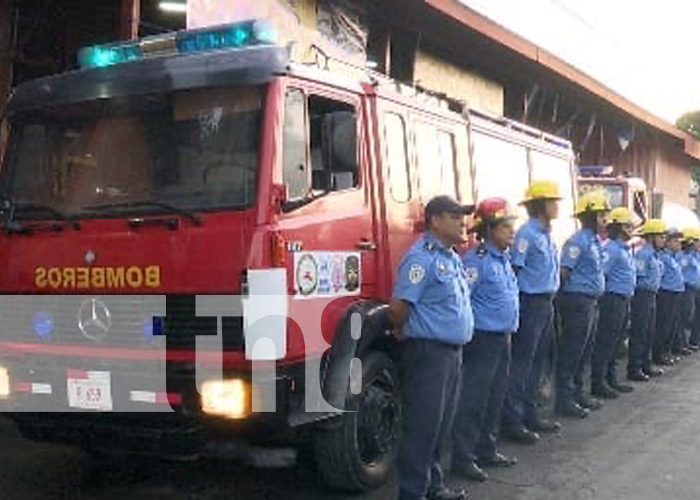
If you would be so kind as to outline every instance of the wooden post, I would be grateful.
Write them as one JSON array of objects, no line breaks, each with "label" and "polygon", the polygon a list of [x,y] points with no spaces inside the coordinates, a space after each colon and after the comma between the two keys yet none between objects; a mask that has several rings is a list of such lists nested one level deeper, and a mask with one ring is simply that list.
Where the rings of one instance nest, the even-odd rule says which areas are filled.
[{"label": "wooden post", "polygon": [[137,39],[139,36],[140,14],[140,0],[121,0],[120,39]]},{"label": "wooden post", "polygon": [[0,0],[0,110],[4,108],[5,103],[12,85],[12,53],[13,49],[12,30],[12,0]]}]

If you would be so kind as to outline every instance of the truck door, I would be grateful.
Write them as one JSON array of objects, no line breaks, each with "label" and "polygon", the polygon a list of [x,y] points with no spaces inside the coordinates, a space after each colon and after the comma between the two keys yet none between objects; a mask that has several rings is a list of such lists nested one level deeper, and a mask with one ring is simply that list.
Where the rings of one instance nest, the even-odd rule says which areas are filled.
[{"label": "truck door", "polygon": [[[284,94],[284,109],[282,165],[282,180],[287,190],[286,202],[279,217],[278,230],[287,247],[288,282],[292,285],[291,309],[307,311],[311,314],[320,314],[314,308],[328,303],[328,299],[345,299],[349,302],[362,296],[376,297],[376,243],[373,232],[370,197],[371,193],[368,171],[368,151],[360,95],[322,86],[311,82],[289,79]],[[304,334],[307,354],[310,348],[320,354],[325,346],[319,336]]]}]

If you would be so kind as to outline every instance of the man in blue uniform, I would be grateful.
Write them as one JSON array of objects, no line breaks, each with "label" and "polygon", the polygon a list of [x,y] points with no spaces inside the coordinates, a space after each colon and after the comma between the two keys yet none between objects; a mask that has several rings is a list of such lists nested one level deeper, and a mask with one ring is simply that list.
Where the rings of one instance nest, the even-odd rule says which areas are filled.
[{"label": "man in blue uniform", "polygon": [[466,499],[466,494],[460,490],[452,490],[445,487],[439,461],[439,443],[450,431],[455,408],[460,377],[463,345],[472,338],[473,320],[467,278],[454,246],[462,240],[465,225],[464,216],[474,208],[462,206],[448,196],[437,196],[425,206],[426,233],[405,254],[396,273],[393,296],[389,309],[389,316],[400,340],[400,365],[402,380],[403,424],[398,461],[399,483],[399,500],[455,500]]},{"label": "man in blue uniform", "polygon": [[681,267],[685,286],[682,302],[679,324],[673,346],[673,353],[680,355],[689,355],[694,351],[689,348],[689,336],[687,331],[692,329],[694,317],[696,314],[695,302],[697,294],[700,289],[700,267],[696,255],[697,240],[698,236],[697,232],[697,228],[689,227],[682,231],[683,238],[682,245],[682,251],[677,254],[677,259]]},{"label": "man in blue uniform", "polygon": [[667,230],[667,240],[665,248],[660,253],[660,259],[663,265],[663,270],[657,300],[657,315],[655,340],[652,352],[654,363],[664,366],[674,365],[676,361],[671,354],[672,344],[679,326],[682,303],[682,298],[685,288],[681,267],[676,256],[681,249],[681,234],[675,227]]},{"label": "man in blue uniform", "polygon": [[488,198],[479,203],[476,213],[476,231],[481,244],[465,254],[463,261],[470,286],[475,326],[474,339],[463,349],[462,387],[454,430],[453,471],[471,480],[482,481],[488,477],[481,467],[508,467],[515,464],[516,460],[503,456],[496,449],[498,422],[507,386],[510,355],[511,334],[517,329],[519,305],[517,281],[510,262],[508,250],[514,238],[513,215],[504,198]]},{"label": "man in blue uniform", "polygon": [[[688,347],[694,351],[700,350],[700,286],[696,290],[694,306],[695,313],[690,328],[690,334]],[[690,257],[694,260],[696,265],[700,270],[700,228],[695,227],[691,228],[693,237],[692,251],[690,253]]]},{"label": "man in blue uniform", "polygon": [[631,306],[631,322],[627,371],[629,380],[640,382],[646,382],[651,377],[663,375],[663,370],[652,365],[652,348],[656,331],[657,295],[660,285],[663,268],[660,258],[660,251],[665,246],[666,232],[665,223],[659,219],[647,219],[641,231],[646,243],[634,254],[636,270],[636,287]]},{"label": "man in blue uniform", "polygon": [[520,321],[517,333],[512,339],[512,357],[508,391],[504,402],[502,420],[502,435],[510,440],[526,444],[534,444],[539,438],[538,432],[555,432],[561,428],[560,424],[542,417],[537,413],[538,397],[542,375],[549,356],[553,330],[553,298],[559,287],[560,273],[558,251],[551,235],[551,223],[558,215],[558,202],[561,198],[557,184],[550,181],[534,181],[528,188],[523,202],[530,218],[516,233],[514,246],[511,251],[512,263],[517,276],[520,294]]},{"label": "man in blue uniform", "polygon": [[580,196],[576,208],[576,215],[581,222],[583,228],[567,240],[562,250],[561,265],[561,291],[558,298],[558,303],[562,324],[562,333],[559,345],[557,365],[557,388],[556,409],[559,414],[570,417],[583,418],[587,416],[590,409],[600,408],[600,402],[587,396],[583,390],[583,380],[582,373],[593,332],[595,332],[598,312],[597,301],[604,291],[604,279],[601,255],[601,246],[598,234],[609,208],[606,195],[601,191],[593,191]]},{"label": "man in blue uniform", "polygon": [[634,216],[627,207],[619,207],[612,210],[608,218],[607,230],[609,238],[603,250],[603,269],[605,277],[605,292],[599,301],[599,318],[591,364],[591,395],[611,399],[617,398],[620,393],[632,392],[633,388],[618,381],[616,373],[616,362],[615,351],[622,339],[628,322],[630,301],[636,287],[636,270],[631,250],[628,244],[634,228]]}]

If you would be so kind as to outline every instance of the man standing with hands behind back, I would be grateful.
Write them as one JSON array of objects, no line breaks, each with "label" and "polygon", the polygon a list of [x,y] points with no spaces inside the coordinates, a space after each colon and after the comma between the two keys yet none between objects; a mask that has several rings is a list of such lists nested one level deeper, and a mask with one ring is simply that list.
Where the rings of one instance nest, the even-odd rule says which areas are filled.
[{"label": "man standing with hands behind back", "polygon": [[514,247],[511,252],[513,266],[517,274],[520,294],[520,321],[517,334],[513,336],[511,369],[508,390],[503,409],[502,435],[510,440],[525,444],[533,444],[539,440],[539,432],[556,432],[562,427],[559,423],[545,418],[538,413],[538,399],[541,380],[549,357],[554,327],[553,322],[554,316],[553,299],[560,286],[559,254],[552,237],[552,221],[558,217],[558,204],[561,199],[557,183],[540,179],[531,183],[526,192],[523,204],[527,210],[530,219],[516,233]]},{"label": "man standing with hands behind back", "polygon": [[403,426],[398,459],[399,485],[399,500],[466,500],[465,491],[448,489],[444,484],[442,471],[440,467],[440,442],[450,431],[456,405],[462,358],[462,346],[472,339],[473,319],[467,279],[459,257],[453,247],[462,240],[465,227],[465,216],[473,211],[474,207],[461,205],[448,196],[438,196],[429,201],[425,208],[426,233],[414,243],[404,256],[396,273],[393,296],[389,309],[389,316],[398,333],[402,387]]}]

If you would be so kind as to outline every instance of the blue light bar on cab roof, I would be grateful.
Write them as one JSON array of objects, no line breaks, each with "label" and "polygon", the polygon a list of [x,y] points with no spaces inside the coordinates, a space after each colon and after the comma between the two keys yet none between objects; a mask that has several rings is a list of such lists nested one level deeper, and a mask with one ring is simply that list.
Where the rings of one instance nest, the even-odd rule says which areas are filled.
[{"label": "blue light bar on cab roof", "polygon": [[194,30],[186,30],[147,37],[137,41],[128,41],[82,48],[78,54],[79,65],[84,69],[105,67],[113,65],[147,58],[180,53],[184,54],[216,50],[244,48],[254,46],[275,44],[276,38],[274,28],[267,20],[255,20]]}]

